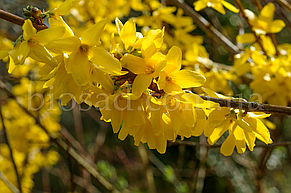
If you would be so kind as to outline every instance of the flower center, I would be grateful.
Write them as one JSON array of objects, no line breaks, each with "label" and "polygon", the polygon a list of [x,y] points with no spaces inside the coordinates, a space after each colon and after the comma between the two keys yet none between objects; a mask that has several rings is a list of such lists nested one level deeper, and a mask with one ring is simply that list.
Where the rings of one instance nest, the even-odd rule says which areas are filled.
[{"label": "flower center", "polygon": [[151,74],[155,72],[155,69],[153,67],[149,66],[148,66],[145,71],[147,75],[148,74]]},{"label": "flower center", "polygon": [[85,44],[81,44],[81,46],[79,48],[79,52],[82,54],[87,56],[90,48],[90,46]]}]

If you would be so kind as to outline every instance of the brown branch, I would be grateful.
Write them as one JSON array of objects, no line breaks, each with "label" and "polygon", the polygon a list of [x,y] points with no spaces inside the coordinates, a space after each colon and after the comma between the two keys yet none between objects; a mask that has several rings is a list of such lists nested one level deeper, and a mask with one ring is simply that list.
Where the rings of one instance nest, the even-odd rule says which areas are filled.
[{"label": "brown branch", "polygon": [[145,148],[144,145],[139,145],[138,147],[138,151],[140,155],[142,163],[142,168],[145,173],[145,175],[147,182],[148,188],[148,192],[156,193],[156,189],[154,181],[153,172],[153,171],[149,163],[149,157]]},{"label": "brown branch", "polygon": [[275,0],[275,1],[287,10],[291,12],[291,5],[285,0]]},{"label": "brown branch", "polygon": [[[208,148],[219,148],[222,146],[220,145],[211,145],[206,143],[202,144],[198,142],[189,141],[185,141],[177,140],[174,142],[169,142],[169,145],[178,145],[182,144],[188,146],[197,147],[204,146]],[[262,143],[256,144],[256,147],[270,147],[285,146],[289,146],[291,145],[291,141],[287,141],[287,142],[274,143],[270,144],[266,144]]]},{"label": "brown branch", "polygon": [[261,4],[260,0],[254,0],[257,7],[260,12],[262,8],[262,4]]},{"label": "brown branch", "polygon": [[[25,20],[22,18],[18,16],[11,13],[9,13],[1,9],[0,10],[0,18],[10,22],[18,25],[21,26],[23,25]],[[33,25],[37,30],[41,30],[49,28],[45,25],[40,25],[33,23]]]},{"label": "brown branch", "polygon": [[207,96],[200,96],[202,99],[215,102],[220,104],[221,107],[226,107],[238,109],[243,110],[250,112],[262,112],[275,114],[282,114],[291,115],[291,107],[277,106],[276,105],[262,104],[255,102],[246,102],[239,100],[215,98]]},{"label": "brown branch", "polygon": [[5,126],[4,119],[2,112],[2,105],[0,101],[0,115],[2,124],[2,128],[5,140],[7,145],[9,149],[10,157],[13,165],[13,169],[14,168],[17,181],[18,185],[19,191],[21,193],[22,191],[21,185],[20,178],[16,164],[15,160],[13,156],[13,153],[12,148],[10,144],[9,137],[8,139],[7,131]]},{"label": "brown branch", "polygon": [[187,4],[178,0],[168,0],[178,7],[179,7],[183,10],[186,15],[190,16],[201,29],[210,37],[214,39],[217,43],[221,45],[232,54],[236,54],[240,51],[238,47],[234,44],[227,38],[222,34],[215,28],[204,18],[201,15],[194,11],[192,7],[191,7]]}]

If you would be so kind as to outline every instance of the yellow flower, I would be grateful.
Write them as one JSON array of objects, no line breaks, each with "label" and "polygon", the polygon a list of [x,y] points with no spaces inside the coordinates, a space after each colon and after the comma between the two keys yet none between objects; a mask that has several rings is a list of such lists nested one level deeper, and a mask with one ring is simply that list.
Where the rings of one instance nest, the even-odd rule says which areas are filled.
[{"label": "yellow flower", "polygon": [[[211,145],[215,144],[220,137],[228,130],[228,136],[222,145],[220,150],[223,155],[228,156],[232,154],[235,146],[239,154],[244,153],[247,145],[252,152],[255,145],[255,140],[257,138],[267,144],[273,143],[272,142],[268,128],[258,119],[261,118],[265,118],[270,116],[270,114],[246,112],[242,110],[235,110],[231,108],[226,107],[222,107],[211,112],[208,118],[208,130],[204,133],[208,138],[207,142]],[[224,96],[216,93],[208,89],[203,89],[212,97],[227,98]]]},{"label": "yellow flower", "polygon": [[269,3],[265,6],[264,6],[260,13],[259,17],[256,17],[253,12],[249,11],[250,10],[245,10],[246,14],[249,19],[253,29],[256,33],[257,34],[276,33],[280,32],[285,26],[285,23],[281,20],[274,20],[273,22],[273,19],[275,11],[275,7],[273,3]]},{"label": "yellow flower", "polygon": [[161,72],[159,76],[160,76],[158,82],[159,88],[164,90],[166,93],[177,92],[182,92],[182,88],[186,88],[195,87],[201,86],[205,81],[205,78],[199,73],[194,71],[188,70],[180,70],[181,68],[182,53],[180,48],[176,46],[173,46],[169,51],[166,57],[167,62],[166,66]]},{"label": "yellow flower", "polygon": [[21,65],[28,56],[29,56],[37,60],[51,65],[52,66],[56,66],[57,64],[54,58],[53,57],[43,45],[53,40],[54,39],[61,37],[65,32],[65,28],[61,26],[53,28],[46,29],[39,32],[37,32],[35,28],[33,26],[31,21],[29,20],[25,20],[25,21],[22,28],[23,28],[23,40],[19,46],[17,53],[16,52],[17,58],[17,62]]},{"label": "yellow flower", "polygon": [[51,11],[50,12],[54,14],[53,17],[58,17],[62,15],[66,15],[69,14],[69,10],[72,9],[70,8],[79,2],[81,1],[79,0],[66,0],[66,1],[62,3],[59,7],[56,8]]},{"label": "yellow flower", "polygon": [[105,18],[91,27],[87,29],[82,33],[80,38],[72,36],[61,38],[55,41],[50,42],[47,47],[54,52],[62,53],[63,52],[70,54],[65,66],[67,71],[67,73],[71,74],[78,86],[83,86],[84,88],[88,88],[90,80],[91,74],[92,69],[98,68],[107,73],[117,75],[121,74],[121,63],[103,48],[98,46],[100,43],[99,41],[101,33],[105,26],[107,21]]},{"label": "yellow flower", "polygon": [[224,6],[231,11],[237,13],[239,12],[239,10],[229,3],[223,0],[199,0],[195,2],[194,1],[195,10],[198,11],[199,11],[205,8],[206,7],[211,7],[219,12],[223,14],[225,14],[225,11],[223,7]]},{"label": "yellow flower", "polygon": [[150,85],[153,79],[157,77],[161,71],[165,66],[166,65],[165,56],[157,51],[157,46],[161,45],[160,44],[159,38],[155,39],[154,39],[150,36],[143,40],[142,45],[142,58],[131,54],[127,54],[123,57],[121,61],[123,66],[132,72],[136,74],[137,74],[132,85],[132,93],[137,96],[140,96]]}]

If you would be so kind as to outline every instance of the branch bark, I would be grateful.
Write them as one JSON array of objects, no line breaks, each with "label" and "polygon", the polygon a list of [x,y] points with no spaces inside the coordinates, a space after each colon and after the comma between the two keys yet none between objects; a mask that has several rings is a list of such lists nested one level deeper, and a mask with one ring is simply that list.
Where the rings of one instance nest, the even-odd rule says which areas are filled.
[{"label": "branch bark", "polygon": [[[0,10],[0,18],[10,22],[21,26],[23,25],[25,20],[22,18],[18,16],[11,13],[9,13],[1,9]],[[41,30],[49,28],[45,25],[38,25],[33,23],[34,26],[38,31]]]},{"label": "branch bark", "polygon": [[232,100],[227,99],[215,98],[207,96],[200,96],[202,99],[215,102],[220,104],[221,107],[226,107],[238,109],[243,110],[250,112],[261,112],[270,113],[275,114],[273,113],[280,114],[291,115],[291,107],[277,106],[276,105],[262,104],[255,102],[247,102],[239,100],[235,100],[231,99]]}]

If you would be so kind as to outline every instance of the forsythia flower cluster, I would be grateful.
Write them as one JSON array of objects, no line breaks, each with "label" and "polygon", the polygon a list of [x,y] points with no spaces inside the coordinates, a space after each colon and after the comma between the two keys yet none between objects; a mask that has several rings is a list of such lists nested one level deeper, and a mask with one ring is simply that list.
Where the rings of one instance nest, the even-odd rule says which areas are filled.
[{"label": "forsythia flower cluster", "polygon": [[[133,136],[136,145],[147,143],[149,147],[161,153],[165,153],[168,140],[175,141],[178,136],[183,137],[199,136],[204,132],[210,144],[214,144],[227,130],[229,134],[220,151],[225,155],[231,155],[235,146],[240,154],[246,150],[246,144],[252,151],[257,138],[267,144],[271,143],[269,131],[259,119],[270,116],[265,114],[255,114],[224,107],[220,110],[218,104],[204,100],[194,93],[184,90],[196,87],[200,87],[206,82],[211,89],[217,87],[217,80],[225,81],[221,90],[230,90],[226,80],[212,72],[202,72],[199,67],[196,71],[186,66],[193,64],[203,64],[203,61],[209,61],[207,52],[203,46],[201,37],[194,37],[187,33],[195,28],[190,18],[183,16],[181,10],[177,10],[177,17],[173,13],[175,9],[163,7],[156,1],[151,1],[149,10],[153,10],[152,17],[158,22],[160,29],[146,30],[147,19],[137,18],[128,21],[123,24],[117,17],[115,21],[117,33],[108,34],[112,28],[110,21],[112,15],[108,15],[108,20],[101,17],[93,17],[96,23],[85,29],[76,32],[80,35],[76,35],[66,22],[62,19],[61,15],[67,14],[72,5],[76,4],[80,1],[67,0],[57,8],[49,11],[49,28],[37,32],[30,19],[24,21],[23,34],[10,50],[1,51],[1,58],[9,57],[8,73],[14,73],[28,60],[34,60],[43,63],[39,67],[38,76],[45,81],[43,88],[49,93],[44,97],[48,105],[59,98],[63,106],[73,99],[79,104],[83,102],[99,108],[102,114],[102,120],[111,122],[114,134],[119,132],[118,138],[123,140],[129,135]],[[175,26],[174,37],[170,37],[161,25],[165,21]],[[139,11],[143,4],[135,4],[139,1],[131,1],[130,7]],[[143,26],[144,35],[136,30],[135,20],[138,24],[144,21]],[[208,95],[216,97],[223,97],[208,89],[204,89]],[[182,68],[182,51],[186,51],[185,58],[186,68]],[[110,50],[106,49],[108,44],[104,46],[101,42],[102,38],[110,42]],[[205,3],[197,2],[196,6],[203,7]],[[220,1],[225,6],[232,7],[224,1]],[[122,2],[117,6],[126,6]],[[220,4],[212,4],[221,8]],[[97,3],[93,6],[103,6]],[[78,12],[82,12],[81,5]],[[103,32],[109,36],[104,37]],[[109,10],[114,14],[114,10]],[[108,23],[109,28],[105,28]],[[191,27],[187,27],[189,23]],[[202,74],[206,75],[207,79]]]}]

